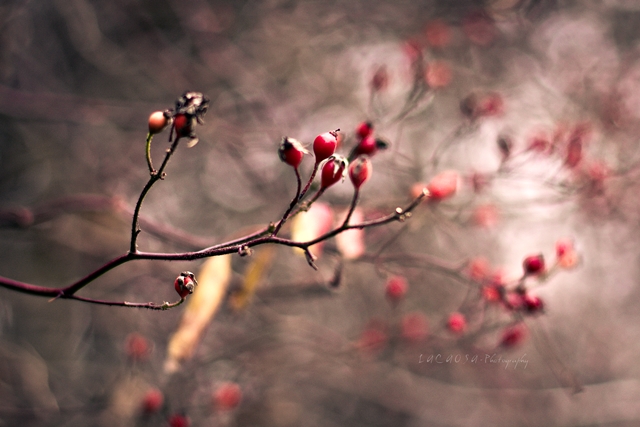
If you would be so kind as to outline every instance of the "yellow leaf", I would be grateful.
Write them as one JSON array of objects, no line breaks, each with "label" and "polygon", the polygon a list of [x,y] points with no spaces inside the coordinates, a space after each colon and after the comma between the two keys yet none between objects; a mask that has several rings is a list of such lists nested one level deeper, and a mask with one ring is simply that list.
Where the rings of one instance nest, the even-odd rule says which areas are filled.
[{"label": "yellow leaf", "polygon": [[169,341],[167,359],[165,363],[165,371],[171,373],[176,371],[179,367],[181,362],[192,357],[204,331],[219,307],[226,293],[231,277],[231,255],[224,255],[210,258],[203,264],[196,278],[199,283],[193,294],[188,297],[180,325]]},{"label": "yellow leaf", "polygon": [[251,263],[247,268],[241,289],[234,293],[230,300],[230,304],[234,310],[240,310],[245,307],[255,292],[260,282],[267,273],[272,261],[275,250],[275,246],[265,246],[256,250]]}]

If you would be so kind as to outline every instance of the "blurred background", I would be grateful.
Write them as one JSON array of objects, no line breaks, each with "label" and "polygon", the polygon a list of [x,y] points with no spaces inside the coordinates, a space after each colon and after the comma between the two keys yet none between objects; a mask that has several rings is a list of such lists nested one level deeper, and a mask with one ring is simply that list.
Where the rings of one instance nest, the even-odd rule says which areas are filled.
[{"label": "blurred background", "polygon": [[[640,5],[633,0],[337,1],[14,0],[0,3],[0,276],[49,287],[64,287],[128,250],[132,208],[149,176],[144,154],[148,114],[171,107],[185,90],[201,91],[212,100],[195,147],[180,146],[168,166],[166,179],[153,187],[142,208],[141,250],[167,252],[193,250],[224,241],[279,219],[297,188],[293,171],[277,158],[278,141],[285,135],[309,144],[318,133],[341,128],[343,154],[355,143],[355,127],[366,119],[391,147],[373,157],[373,177],[360,191],[363,217],[376,218],[410,202],[412,191],[445,170],[457,170],[457,194],[439,203],[424,203],[408,221],[364,231],[365,254],[348,260],[333,239],[316,251],[318,272],[286,247],[258,248],[252,257],[232,257],[228,294],[200,336],[194,353],[167,371],[169,341],[181,323],[184,306],[164,312],[106,307],[73,301],[54,301],[0,289],[0,426],[169,425],[171,415],[187,416],[193,426],[636,426],[640,421],[638,273],[640,204],[638,200],[640,97]],[[580,257],[578,265],[526,285],[544,301],[544,314],[526,317],[527,338],[513,348],[500,345],[500,330],[516,317],[484,300],[480,284],[498,275],[510,284],[521,276],[524,256],[542,253],[552,265],[557,240],[571,238]],[[172,281],[182,270],[201,271],[203,262],[135,262],[106,274],[79,293],[90,298],[160,303],[176,299]],[[330,189],[322,199],[336,216],[348,206],[353,191],[348,181]],[[457,335],[446,329],[447,315],[458,310],[469,314],[469,334]],[[400,276],[408,283],[405,296],[395,303],[384,293],[388,279]],[[152,153],[157,164],[168,145],[166,132],[153,139]],[[240,403],[218,391],[229,383],[240,387]],[[149,390],[160,391],[163,402],[149,402]],[[301,168],[306,178],[314,162],[308,157]]]}]

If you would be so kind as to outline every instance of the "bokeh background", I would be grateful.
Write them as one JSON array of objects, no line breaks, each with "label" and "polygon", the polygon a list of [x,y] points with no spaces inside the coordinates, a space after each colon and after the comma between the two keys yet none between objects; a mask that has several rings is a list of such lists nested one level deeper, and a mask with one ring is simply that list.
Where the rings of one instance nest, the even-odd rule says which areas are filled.
[{"label": "bokeh background", "polygon": [[[381,256],[341,262],[331,241],[325,247],[315,272],[288,248],[277,247],[251,303],[240,311],[223,304],[203,336],[195,355],[175,373],[166,373],[167,343],[180,322],[183,306],[166,312],[104,307],[72,301],[53,301],[0,289],[0,426],[166,425],[170,413],[185,413],[194,425],[335,426],[634,426],[640,424],[638,236],[638,133],[640,121],[640,5],[633,0],[357,1],[157,1],[15,0],[0,3],[0,276],[57,288],[73,282],[128,249],[130,210],[149,175],[143,153],[149,112],[170,108],[185,90],[202,91],[212,100],[197,146],[180,148],[169,164],[167,179],[153,188],[141,211],[147,226],[162,224],[162,238],[142,232],[140,248],[151,251],[182,251],[217,243],[250,227],[279,219],[295,190],[294,173],[276,157],[279,140],[284,134],[308,143],[319,133],[341,127],[348,145],[358,122],[372,119],[377,134],[391,142],[390,149],[374,157],[374,175],[362,190],[362,207],[369,218],[384,214],[409,201],[412,186],[450,168],[460,172],[459,193],[442,204],[421,206],[408,222],[366,231],[367,253]],[[554,276],[534,290],[545,302],[545,315],[526,320],[532,336],[517,349],[498,349],[499,336],[489,331],[471,342],[448,335],[443,320],[472,294],[465,265],[480,254],[508,277],[518,277],[524,255],[542,252],[551,261],[557,239],[572,237],[582,257],[579,267]],[[105,299],[160,302],[174,299],[173,280],[181,270],[197,271],[201,263],[134,262],[112,271],[80,292],[84,296]],[[562,155],[527,151],[535,135],[550,135],[564,127],[588,127],[580,164],[569,169]],[[504,101],[499,113],[474,119],[464,115],[459,104],[471,94],[495,93]],[[418,312],[429,321],[429,338],[410,345],[400,340],[397,329],[404,315]],[[239,384],[244,396],[238,409],[218,412],[210,401],[217,384],[229,381]],[[363,351],[357,344],[370,325],[386,325],[389,342],[378,352]],[[384,284],[391,273],[405,276],[410,286],[404,301],[394,306],[385,299]],[[141,401],[150,387],[162,390],[166,401],[160,413],[144,416]],[[348,182],[327,192],[325,199],[337,212],[348,205],[352,191]],[[481,355],[480,363],[426,363],[429,356]],[[240,285],[252,258],[234,257],[231,289]],[[447,64],[450,80],[419,80],[433,63]],[[526,367],[484,362],[484,355],[527,360]],[[143,338],[148,347],[143,357],[131,357],[131,336]],[[446,24],[448,39],[440,45],[429,30],[435,21]],[[372,97],[371,78],[384,69],[388,83]],[[154,158],[159,159],[167,144],[165,133],[153,141]],[[504,134],[512,141],[508,162],[496,141]],[[584,386],[583,393],[571,394],[572,377]],[[339,286],[330,285],[341,267]]]}]

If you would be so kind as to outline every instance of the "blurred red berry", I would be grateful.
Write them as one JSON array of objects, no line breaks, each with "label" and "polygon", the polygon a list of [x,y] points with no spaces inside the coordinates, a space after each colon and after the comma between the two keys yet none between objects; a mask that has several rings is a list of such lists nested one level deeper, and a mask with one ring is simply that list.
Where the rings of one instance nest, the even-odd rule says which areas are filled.
[{"label": "blurred red berry", "polygon": [[487,94],[479,100],[476,114],[481,117],[498,116],[504,114],[504,102],[502,97],[500,94],[492,92]]},{"label": "blurred red berry", "polygon": [[284,137],[282,141],[278,150],[279,158],[285,163],[297,169],[303,158],[304,154],[309,152],[302,146],[300,142],[292,138]]},{"label": "blurred red berry", "polygon": [[525,310],[530,314],[538,314],[542,312],[544,308],[544,304],[542,300],[537,296],[531,295],[526,293],[522,298]]},{"label": "blurred red berry", "polygon": [[578,255],[574,247],[573,241],[569,239],[561,239],[556,242],[556,251],[557,261],[560,266],[564,268],[571,268],[577,265],[578,261]]},{"label": "blurred red berry", "polygon": [[314,140],[313,145],[313,149],[317,164],[333,155],[337,147],[338,142],[337,138],[339,129],[335,131],[327,132],[317,136]]},{"label": "blurred red berry", "polygon": [[451,83],[452,79],[452,72],[451,67],[448,62],[441,60],[436,60],[428,63],[426,67],[425,78],[427,83],[430,87],[435,89],[440,88],[446,87]]},{"label": "blurred red berry", "polygon": [[215,406],[218,410],[225,411],[232,410],[239,406],[242,399],[242,392],[240,387],[237,383],[231,382],[225,382],[227,383],[220,384],[213,393],[213,401]]},{"label": "blurred red berry", "polygon": [[490,271],[490,265],[488,260],[484,257],[478,256],[471,259],[468,265],[468,269],[469,275],[472,279],[478,282],[481,282],[487,279]]},{"label": "blurred red berry", "polygon": [[127,354],[131,359],[136,360],[146,360],[150,353],[150,346],[147,339],[141,335],[135,332],[128,335],[126,339],[126,350]]},{"label": "blurred red berry", "polygon": [[186,415],[180,414],[174,414],[169,417],[168,422],[170,427],[189,427],[190,425],[190,420]]},{"label": "blurred red berry", "polygon": [[428,320],[424,314],[417,312],[415,313],[411,313],[404,316],[401,321],[401,337],[408,342],[415,343],[424,340],[428,335],[429,328],[428,327]]},{"label": "blurred red berry", "polygon": [[462,30],[471,43],[484,47],[488,46],[493,42],[497,35],[497,29],[494,22],[485,11],[479,10],[467,15],[462,22]]},{"label": "blurred red berry", "polygon": [[527,256],[523,261],[523,268],[526,275],[538,275],[544,272],[545,268],[545,263],[544,258],[542,254],[537,254],[539,255],[535,255]]},{"label": "blurred red berry", "polygon": [[526,337],[526,332],[523,325],[519,324],[506,328],[503,332],[501,338],[500,345],[508,348],[516,346],[522,343]]},{"label": "blurred red berry", "polygon": [[370,136],[373,132],[373,125],[372,123],[368,121],[364,121],[359,124],[356,128],[356,136],[360,139],[366,138],[366,137]]},{"label": "blurred red berry", "polygon": [[404,277],[399,276],[395,276],[388,279],[385,285],[385,294],[388,300],[395,303],[402,299],[405,295],[407,291],[408,287],[407,283]]},{"label": "blurred red berry", "polygon": [[427,23],[425,31],[425,34],[427,42],[431,47],[438,48],[443,48],[449,45],[451,40],[451,30],[448,24],[441,20],[436,19]]},{"label": "blurred red berry", "polygon": [[152,113],[149,117],[148,122],[149,134],[156,134],[161,132],[165,129],[169,122],[169,120],[163,111],[157,111]]},{"label": "blurred red berry", "polygon": [[329,158],[322,168],[321,175],[321,188],[325,189],[333,185],[339,181],[344,178],[345,170],[348,164],[347,160],[340,156],[335,155]]},{"label": "blurred red berry", "polygon": [[482,287],[482,296],[484,300],[491,303],[495,303],[501,301],[503,292],[502,288],[494,284]]},{"label": "blurred red berry", "polygon": [[164,401],[164,397],[162,392],[158,389],[153,388],[147,391],[144,396],[142,406],[144,412],[149,414],[158,412],[162,408]]},{"label": "blurred red berry", "polygon": [[429,199],[435,201],[439,201],[445,199],[454,195],[457,190],[459,176],[457,172],[452,170],[448,170],[442,172],[434,177],[427,186],[427,188],[430,192]]},{"label": "blurred red berry", "polygon": [[386,66],[382,65],[383,66],[378,67],[373,76],[371,80],[371,87],[374,92],[380,91],[385,89],[388,85],[389,81],[389,75]]},{"label": "blurred red berry", "polygon": [[361,350],[368,353],[377,353],[383,350],[387,343],[388,339],[385,325],[377,320],[371,320],[367,325],[363,331],[356,345]]},{"label": "blurred red berry", "polygon": [[476,225],[483,228],[493,228],[498,224],[500,215],[498,208],[492,204],[484,204],[476,207],[473,212],[473,220]]},{"label": "blurred red berry", "polygon": [[467,326],[467,322],[465,316],[458,312],[454,312],[449,315],[447,322],[447,326],[448,330],[455,334],[461,334],[465,332]]},{"label": "blurred red berry", "polygon": [[351,163],[349,167],[349,176],[352,183],[357,190],[370,178],[372,171],[372,167],[371,162],[367,156],[359,156],[356,160]]}]

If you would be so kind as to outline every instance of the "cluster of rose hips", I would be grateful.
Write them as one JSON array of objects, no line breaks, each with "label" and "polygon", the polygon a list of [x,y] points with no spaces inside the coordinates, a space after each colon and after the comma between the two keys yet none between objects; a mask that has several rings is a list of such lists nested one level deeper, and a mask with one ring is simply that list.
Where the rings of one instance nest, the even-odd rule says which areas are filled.
[{"label": "cluster of rose hips", "polygon": [[[225,382],[216,386],[211,395],[211,410],[220,413],[227,413],[238,408],[242,400],[242,391],[239,385],[234,382]],[[155,415],[166,409],[164,395],[161,390],[154,388],[150,388],[143,396],[141,404],[141,412],[144,417],[150,417]],[[189,427],[191,424],[191,420],[185,413],[177,412],[173,412],[168,415],[167,422],[170,427]]]},{"label": "cluster of rose hips", "polygon": [[[526,336],[526,329],[521,321],[523,316],[535,316],[543,313],[545,305],[543,300],[538,296],[531,293],[527,283],[528,278],[543,281],[557,269],[569,269],[575,267],[580,259],[572,241],[568,239],[560,239],[555,246],[555,262],[552,266],[547,265],[543,254],[533,254],[525,257],[522,262],[522,275],[513,286],[508,286],[501,273],[489,274],[488,263],[481,259],[474,260],[470,265],[470,278],[482,285],[482,296],[487,303],[498,304],[514,317],[515,322],[503,331],[500,344],[505,347],[511,347],[522,342]],[[450,329],[453,327],[450,317]]]},{"label": "cluster of rose hips", "polygon": [[203,124],[203,118],[208,109],[209,103],[209,99],[201,93],[186,91],[176,102],[175,110],[157,111],[151,114],[148,121],[149,130],[149,134],[152,135],[162,132],[168,125],[172,125],[170,139],[175,131],[176,137],[188,137],[193,140],[197,140],[194,129],[196,123]]},{"label": "cluster of rose hips", "polygon": [[[342,136],[338,134],[339,129],[320,134],[313,140],[313,152],[315,159],[315,170],[320,169],[320,188],[322,192],[342,179],[347,170],[351,181],[357,190],[371,177],[372,169],[370,158],[380,150],[387,148],[388,144],[382,140],[373,137],[373,125],[369,122],[362,122],[356,129],[357,143],[347,158],[335,153],[339,145]],[[278,149],[279,156],[282,161],[297,170],[302,162],[304,155],[310,153],[300,142],[292,138],[284,137]]]}]

